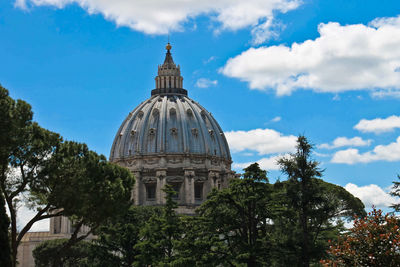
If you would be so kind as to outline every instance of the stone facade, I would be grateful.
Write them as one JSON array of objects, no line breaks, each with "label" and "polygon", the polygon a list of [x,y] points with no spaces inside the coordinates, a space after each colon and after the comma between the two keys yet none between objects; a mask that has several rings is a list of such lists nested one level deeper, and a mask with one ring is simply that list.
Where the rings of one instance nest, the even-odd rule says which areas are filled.
[{"label": "stone facade", "polygon": [[235,177],[231,169],[231,158],[227,141],[221,128],[211,114],[198,103],[188,97],[188,93],[183,87],[183,79],[180,72],[180,66],[175,64],[172,58],[170,45],[168,43],[166,56],[163,64],[158,67],[158,74],[155,79],[156,88],[151,91],[151,97],[143,102],[131,112],[128,115],[117,132],[110,154],[110,160],[131,170],[137,180],[132,195],[135,205],[163,205],[165,201],[162,189],[166,184],[170,184],[177,192],[178,212],[185,214],[193,214],[195,207],[201,204],[212,189],[226,187],[230,179]]},{"label": "stone facade", "polygon": [[[183,87],[183,78],[180,72],[180,67],[175,64],[172,58],[170,45],[168,43],[166,56],[163,64],[158,67],[158,74],[155,79],[156,88],[151,91],[151,97],[143,102],[131,112],[123,122],[117,133],[112,146],[109,160],[127,168],[132,172],[136,180],[132,196],[135,205],[165,205],[165,196],[162,188],[169,183],[177,193],[175,199],[178,203],[177,213],[193,215],[194,211],[205,199],[208,193],[214,188],[218,189],[227,187],[229,180],[235,178],[235,174],[231,169],[231,157],[227,141],[221,128],[212,115],[198,103],[188,97],[188,93]],[[32,251],[42,241],[60,238],[69,238],[73,231],[71,222],[65,217],[50,218],[50,232],[28,233],[21,242],[18,253],[19,266],[27,267],[34,266]],[[88,228],[83,227],[81,235],[88,232]]]}]

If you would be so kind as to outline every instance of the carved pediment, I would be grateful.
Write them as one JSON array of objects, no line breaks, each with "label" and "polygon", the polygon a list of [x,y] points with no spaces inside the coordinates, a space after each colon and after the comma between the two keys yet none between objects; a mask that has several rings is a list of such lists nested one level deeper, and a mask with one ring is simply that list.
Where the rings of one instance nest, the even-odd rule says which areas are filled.
[{"label": "carved pediment", "polygon": [[142,182],[145,183],[155,183],[157,182],[157,178],[153,177],[144,177],[143,179],[142,177]]},{"label": "carved pediment", "polygon": [[183,182],[183,177],[171,176],[170,176],[166,178],[166,181],[169,183],[179,183]]},{"label": "carved pediment", "polygon": [[167,161],[169,163],[175,164],[182,163],[183,159],[182,158],[174,157],[172,158],[168,158]]},{"label": "carved pediment", "polygon": [[212,159],[211,162],[212,165],[218,166],[220,162],[219,161],[218,159]]},{"label": "carved pediment", "polygon": [[198,158],[191,158],[191,163],[200,164],[204,163],[204,159]]},{"label": "carved pediment", "polygon": [[195,182],[203,182],[207,180],[207,178],[205,177],[196,177],[194,178]]},{"label": "carved pediment", "polygon": [[126,162],[126,166],[131,167],[136,165],[137,163],[137,161],[135,160],[127,160]]},{"label": "carved pediment", "polygon": [[158,163],[159,159],[157,158],[151,158],[149,159],[145,159],[145,163],[151,165]]}]

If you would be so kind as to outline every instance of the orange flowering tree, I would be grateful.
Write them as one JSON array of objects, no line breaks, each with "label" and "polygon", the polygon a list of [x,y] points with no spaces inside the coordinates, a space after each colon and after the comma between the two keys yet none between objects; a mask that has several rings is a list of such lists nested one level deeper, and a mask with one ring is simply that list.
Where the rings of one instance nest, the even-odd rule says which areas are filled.
[{"label": "orange flowering tree", "polygon": [[330,259],[321,261],[323,266],[373,266],[400,266],[400,237],[399,220],[393,215],[385,214],[384,216],[381,210],[377,210],[373,207],[373,211],[368,214],[365,218],[355,218],[353,227],[336,242],[330,244],[330,249],[327,251]]}]

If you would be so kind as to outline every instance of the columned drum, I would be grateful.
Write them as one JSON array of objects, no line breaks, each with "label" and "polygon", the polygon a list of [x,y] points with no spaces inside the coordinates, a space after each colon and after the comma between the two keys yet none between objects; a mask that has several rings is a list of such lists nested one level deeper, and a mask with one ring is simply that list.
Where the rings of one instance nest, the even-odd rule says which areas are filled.
[{"label": "columned drum", "polygon": [[195,207],[201,204],[209,192],[214,188],[227,187],[229,179],[233,178],[235,173],[231,171],[231,158],[229,148],[222,129],[210,113],[198,103],[188,97],[188,93],[183,87],[183,79],[180,72],[180,66],[175,64],[170,51],[172,46],[168,43],[164,63],[158,67],[158,74],[155,79],[156,88],[151,91],[151,97],[143,102],[132,111],[128,115],[117,132],[111,149],[110,160],[131,170],[135,177],[136,183],[132,195],[135,205],[163,205],[165,202],[162,188],[167,184],[171,185],[176,192],[174,199],[179,203],[178,213],[193,214]]}]

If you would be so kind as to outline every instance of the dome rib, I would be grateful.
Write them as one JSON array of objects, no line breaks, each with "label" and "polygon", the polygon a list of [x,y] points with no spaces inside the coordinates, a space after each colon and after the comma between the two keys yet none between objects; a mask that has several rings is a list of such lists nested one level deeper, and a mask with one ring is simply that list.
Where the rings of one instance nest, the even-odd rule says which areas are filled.
[{"label": "dome rib", "polygon": [[[182,95],[158,95],[152,97],[138,106],[136,109],[129,114],[122,124],[115,138],[110,155],[110,159],[114,159],[138,156],[161,154],[159,155],[172,154],[188,154],[214,156],[230,160],[229,148],[225,138],[219,125],[210,113],[204,109],[201,105],[187,97]],[[187,109],[191,110],[192,115],[188,114]],[[171,109],[174,109],[174,115],[171,115]]]},{"label": "dome rib", "polygon": [[117,133],[113,143],[110,155],[110,160],[115,160],[132,157],[137,157],[174,154],[203,156],[208,157],[219,157],[231,161],[228,144],[220,126],[211,114],[202,106],[188,97],[187,92],[182,86],[183,77],[180,74],[180,67],[174,63],[170,52],[171,46],[167,44],[167,52],[164,64],[158,67],[158,74],[156,77],[156,89],[152,90],[150,98],[143,102],[128,115],[120,127]]}]

